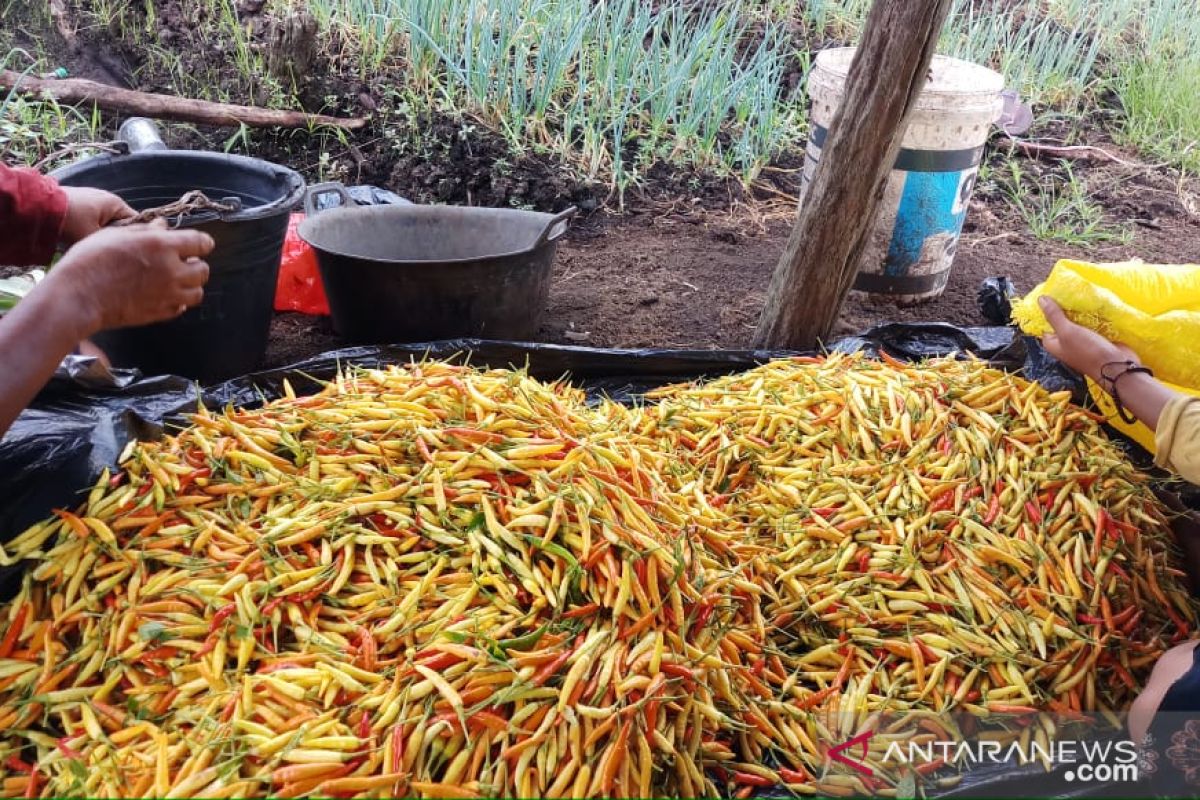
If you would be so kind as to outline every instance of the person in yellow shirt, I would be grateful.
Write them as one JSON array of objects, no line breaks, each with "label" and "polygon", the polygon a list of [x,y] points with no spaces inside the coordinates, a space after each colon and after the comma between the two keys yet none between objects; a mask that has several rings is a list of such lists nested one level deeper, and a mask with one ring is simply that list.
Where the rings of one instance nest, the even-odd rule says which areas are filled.
[{"label": "person in yellow shirt", "polygon": [[[1052,299],[1044,296],[1038,301],[1054,332],[1043,337],[1044,348],[1061,362],[1094,380],[1113,397],[1115,402],[1154,430],[1157,450],[1155,463],[1194,484],[1200,485],[1200,399],[1174,391],[1155,379],[1133,351],[1071,321]],[[1182,713],[1194,715],[1200,712],[1200,644],[1193,641],[1175,647],[1165,653],[1155,666],[1147,686],[1130,709],[1129,727],[1135,742],[1141,743],[1148,731],[1157,733],[1160,719]],[[1181,541],[1193,582],[1200,578],[1195,565],[1200,542]]]}]

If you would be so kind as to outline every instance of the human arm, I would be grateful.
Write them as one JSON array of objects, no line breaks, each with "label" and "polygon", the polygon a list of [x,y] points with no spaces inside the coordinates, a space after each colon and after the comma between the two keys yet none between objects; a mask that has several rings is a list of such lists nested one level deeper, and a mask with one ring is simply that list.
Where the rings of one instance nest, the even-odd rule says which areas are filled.
[{"label": "human arm", "polygon": [[0,266],[24,266],[48,264],[59,244],[71,245],[117,220],[133,216],[135,211],[116,195],[102,190],[80,187],[60,187],[56,181],[31,169],[13,168],[0,164]]},{"label": "human arm", "polygon": [[[1137,355],[1127,348],[1110,342],[1100,335],[1069,320],[1059,306],[1047,296],[1038,300],[1054,332],[1042,338],[1047,351],[1067,365],[1093,379],[1105,390],[1118,396],[1122,406],[1156,433],[1156,464],[1177,474],[1194,484],[1200,484],[1200,398],[1177,392],[1146,373],[1127,371],[1119,365],[1123,362],[1139,363]],[[1105,375],[1116,376],[1115,381],[1105,379]]]},{"label": "human arm", "polygon": [[[1116,390],[1123,406],[1151,429],[1157,430],[1163,413],[1172,402],[1186,401],[1188,397],[1169,388],[1148,374],[1141,372],[1124,372],[1119,365],[1125,362],[1141,365],[1138,356],[1129,348],[1110,342],[1099,334],[1071,321],[1053,299],[1043,295],[1039,300],[1039,304],[1054,332],[1043,337],[1043,344],[1048,352],[1066,365],[1090,378],[1111,394]],[[1117,375],[1115,385],[1108,377]]]},{"label": "human arm", "polygon": [[141,225],[118,229],[109,229],[88,237],[69,251],[43,281],[0,321],[0,350],[4,361],[0,376],[0,435],[4,432],[51,377],[59,362],[82,340],[102,330],[157,322],[172,318],[201,301],[209,266],[199,258],[211,251],[214,241],[204,233],[188,230],[169,231],[163,225]]},{"label": "human arm", "polygon": [[49,262],[57,246],[67,211],[68,201],[66,193],[52,180],[31,169],[15,169],[0,164],[0,265],[9,266],[45,265]]}]

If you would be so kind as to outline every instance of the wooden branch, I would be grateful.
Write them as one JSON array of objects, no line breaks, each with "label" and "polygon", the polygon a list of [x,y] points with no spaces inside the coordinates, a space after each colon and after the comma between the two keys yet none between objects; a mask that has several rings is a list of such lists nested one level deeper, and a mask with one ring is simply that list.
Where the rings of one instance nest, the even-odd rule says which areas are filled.
[{"label": "wooden branch", "polygon": [[1155,165],[1149,165],[1125,160],[1110,152],[1098,147],[1087,145],[1078,145],[1072,146],[1056,145],[1008,137],[999,141],[1002,144],[1006,143],[1014,147],[1023,154],[1034,159],[1044,156],[1068,160],[1101,161],[1113,162],[1127,167],[1151,170],[1166,166],[1168,162]]},{"label": "wooden branch", "polygon": [[848,76],[844,96],[833,121],[791,237],[773,275],[765,307],[753,341],[756,347],[802,349],[814,348],[830,334],[857,273],[859,259],[871,233],[884,189],[900,147],[908,116],[922,90],[951,0],[875,0]]},{"label": "wooden branch", "polygon": [[20,94],[46,96],[63,103],[93,103],[99,108],[133,115],[205,125],[227,127],[237,126],[298,128],[313,126],[331,126],[355,131],[367,125],[365,118],[342,118],[296,111],[268,109],[143,92],[115,87],[85,79],[68,79],[58,80],[37,78],[9,70],[0,70],[0,89],[14,90]]}]

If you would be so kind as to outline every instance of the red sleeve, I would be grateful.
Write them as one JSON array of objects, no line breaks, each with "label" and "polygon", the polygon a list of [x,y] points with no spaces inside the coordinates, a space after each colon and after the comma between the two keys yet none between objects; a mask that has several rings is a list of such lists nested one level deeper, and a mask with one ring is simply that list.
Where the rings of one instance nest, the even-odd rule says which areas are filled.
[{"label": "red sleeve", "polygon": [[67,198],[57,182],[30,169],[15,169],[0,164],[0,265],[15,266],[47,265],[53,256],[67,209]]}]

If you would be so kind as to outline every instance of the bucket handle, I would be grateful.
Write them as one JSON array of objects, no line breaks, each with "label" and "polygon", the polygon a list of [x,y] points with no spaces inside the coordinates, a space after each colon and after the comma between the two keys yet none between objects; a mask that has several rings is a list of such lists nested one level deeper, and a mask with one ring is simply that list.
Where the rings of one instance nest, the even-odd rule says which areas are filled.
[{"label": "bucket handle", "polygon": [[579,212],[577,207],[573,206],[553,216],[549,221],[545,229],[534,244],[533,249],[540,248],[561,238],[569,228],[569,221]]},{"label": "bucket handle", "polygon": [[325,182],[310,186],[306,191],[304,199],[304,211],[307,216],[314,216],[323,210],[317,203],[318,198],[324,195],[332,194],[338,196],[340,201],[337,207],[353,207],[358,204],[350,195],[343,184],[339,182]]}]

